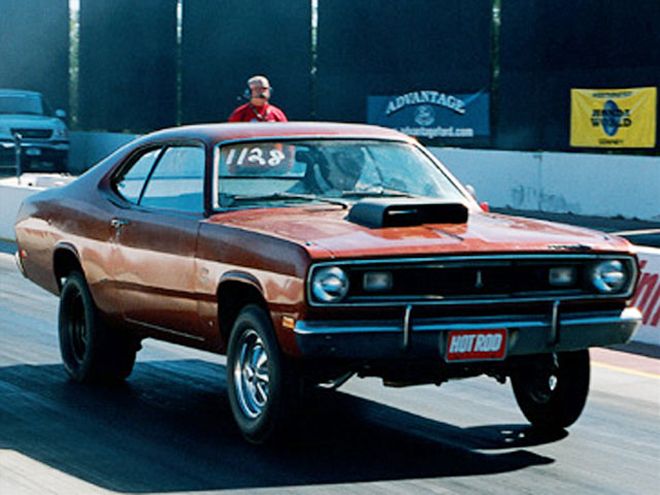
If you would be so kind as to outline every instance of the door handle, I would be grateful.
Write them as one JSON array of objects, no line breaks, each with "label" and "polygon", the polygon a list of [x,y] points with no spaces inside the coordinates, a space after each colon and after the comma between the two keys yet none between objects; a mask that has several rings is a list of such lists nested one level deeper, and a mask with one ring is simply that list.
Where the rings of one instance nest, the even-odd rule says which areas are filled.
[{"label": "door handle", "polygon": [[124,226],[129,224],[130,222],[129,220],[120,218],[113,218],[110,223],[111,227],[116,228],[114,229],[119,229]]}]

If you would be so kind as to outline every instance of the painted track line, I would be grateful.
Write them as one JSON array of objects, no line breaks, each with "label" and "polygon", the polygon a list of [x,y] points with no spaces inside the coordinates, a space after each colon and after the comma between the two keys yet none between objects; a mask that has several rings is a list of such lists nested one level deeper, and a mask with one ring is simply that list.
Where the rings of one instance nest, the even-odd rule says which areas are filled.
[{"label": "painted track line", "polygon": [[591,364],[595,367],[606,369],[619,372],[630,375],[660,380],[660,374],[628,368],[620,366],[613,365],[599,361],[592,361]]}]

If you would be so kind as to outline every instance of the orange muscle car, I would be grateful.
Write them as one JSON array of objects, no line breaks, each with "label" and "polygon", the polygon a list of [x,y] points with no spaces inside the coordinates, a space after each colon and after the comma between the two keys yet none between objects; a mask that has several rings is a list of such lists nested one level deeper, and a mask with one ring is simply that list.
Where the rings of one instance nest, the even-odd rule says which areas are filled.
[{"label": "orange muscle car", "polygon": [[304,405],[304,395],[314,386],[338,387],[353,375],[381,377],[385,385],[400,386],[433,383],[485,374],[504,382],[510,378],[519,407],[534,427],[562,429],[578,419],[589,393],[589,347],[626,343],[640,323],[640,312],[629,304],[638,278],[638,263],[626,240],[594,231],[484,212],[470,194],[427,150],[402,133],[371,126],[322,123],[282,124],[219,124],[168,129],[144,136],[117,151],[69,185],[37,194],[24,201],[16,222],[17,261],[25,276],[60,297],[59,334],[62,359],[73,381],[123,380],[130,374],[142,339],[151,337],[227,355],[228,389],[233,416],[247,440],[261,443],[282,432]]}]

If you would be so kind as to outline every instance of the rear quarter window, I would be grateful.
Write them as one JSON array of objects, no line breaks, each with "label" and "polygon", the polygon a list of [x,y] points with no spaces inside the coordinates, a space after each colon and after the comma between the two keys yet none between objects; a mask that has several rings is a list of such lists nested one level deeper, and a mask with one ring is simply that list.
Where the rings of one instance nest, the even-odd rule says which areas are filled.
[{"label": "rear quarter window", "polygon": [[203,204],[205,152],[202,146],[175,146],[166,148],[163,155],[159,160],[154,171],[150,177],[140,201],[140,205],[187,212],[203,212]]},{"label": "rear quarter window", "polygon": [[119,176],[115,184],[115,189],[117,193],[127,200],[133,203],[138,203],[140,196],[150,172],[161,150],[156,149],[145,153],[138,158],[129,169]]}]

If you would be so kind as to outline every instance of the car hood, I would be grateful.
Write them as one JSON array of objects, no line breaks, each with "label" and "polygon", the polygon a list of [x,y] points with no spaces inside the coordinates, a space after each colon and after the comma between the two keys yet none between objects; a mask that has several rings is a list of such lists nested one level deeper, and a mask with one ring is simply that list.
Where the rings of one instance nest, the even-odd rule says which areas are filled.
[{"label": "car hood", "polygon": [[629,243],[624,239],[593,230],[549,222],[476,211],[472,211],[466,224],[429,224],[406,227],[368,228],[346,220],[347,211],[333,207],[291,208],[265,208],[219,213],[210,218],[209,222],[222,224],[281,238],[299,244],[307,249],[313,258],[355,258],[398,255],[415,256],[419,255],[502,252],[578,252],[629,251]]}]

